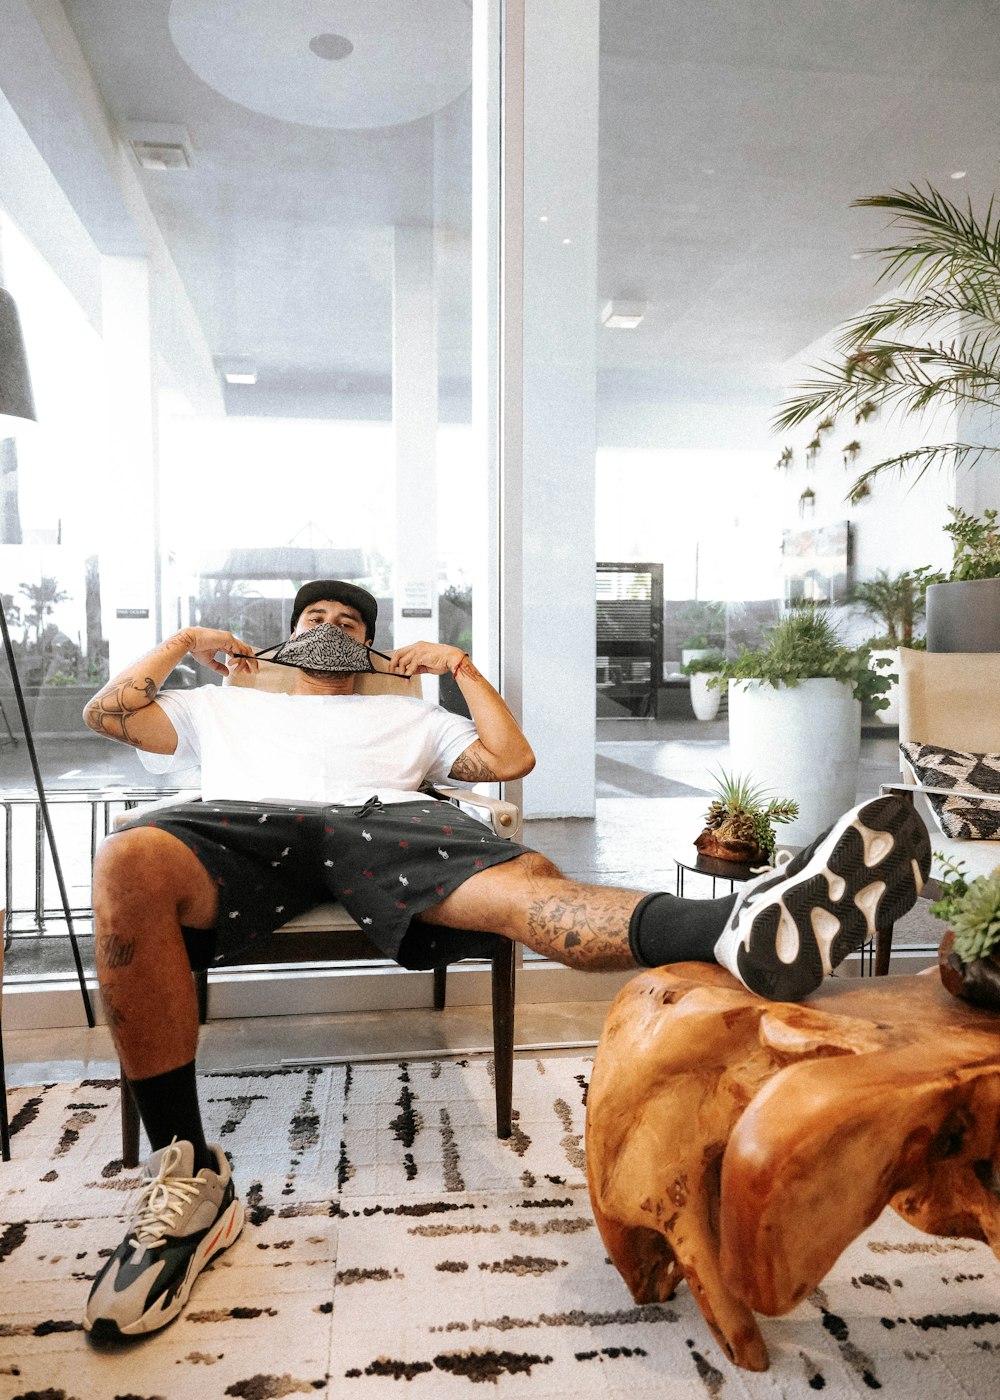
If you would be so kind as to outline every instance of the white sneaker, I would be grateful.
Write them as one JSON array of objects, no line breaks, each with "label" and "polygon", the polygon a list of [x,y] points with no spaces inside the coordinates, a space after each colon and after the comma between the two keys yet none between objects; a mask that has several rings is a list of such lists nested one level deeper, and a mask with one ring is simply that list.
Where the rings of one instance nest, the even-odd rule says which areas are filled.
[{"label": "white sneaker", "polygon": [[911,909],[930,873],[931,851],[927,830],[911,803],[890,794],[867,801],[845,814],[804,851],[743,885],[715,950],[716,959],[755,993],[773,1000],[796,1001],[808,996],[845,957]]},{"label": "white sneaker", "polygon": [[203,1168],[193,1176],[194,1149],[189,1141],[176,1141],[154,1153],[143,1166],[144,1183],[134,1206],[126,1235],[94,1280],[82,1325],[98,1341],[118,1340],[155,1331],[173,1320],[183,1308],[199,1273],[212,1258],[233,1243],[242,1229],[244,1214],[241,1202],[236,1198],[229,1164],[220,1146],[212,1147],[218,1169]]}]

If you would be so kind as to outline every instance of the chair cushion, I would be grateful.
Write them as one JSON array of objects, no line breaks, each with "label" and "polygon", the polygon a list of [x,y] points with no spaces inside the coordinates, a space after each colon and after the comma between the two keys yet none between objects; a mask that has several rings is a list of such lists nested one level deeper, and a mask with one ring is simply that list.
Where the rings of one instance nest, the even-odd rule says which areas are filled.
[{"label": "chair cushion", "polygon": [[[900,743],[900,750],[921,783],[931,786],[994,794],[1000,799],[1000,753],[973,753],[913,741]],[[965,840],[994,840],[1000,837],[1000,800],[993,801],[964,796],[949,797],[927,794],[935,820],[945,836]]]}]

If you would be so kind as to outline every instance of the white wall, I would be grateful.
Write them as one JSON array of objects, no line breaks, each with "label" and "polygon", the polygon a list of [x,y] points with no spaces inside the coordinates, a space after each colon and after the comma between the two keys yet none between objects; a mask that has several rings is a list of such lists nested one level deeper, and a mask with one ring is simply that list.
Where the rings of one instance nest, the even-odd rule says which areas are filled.
[{"label": "white wall", "polygon": [[[873,482],[870,496],[855,506],[845,499],[859,473],[883,458],[924,443],[951,440],[953,433],[950,413],[907,418],[882,409],[866,421],[855,423],[853,414],[841,414],[831,431],[821,434],[821,447],[812,466],[807,463],[805,446],[817,434],[813,422],[775,438],[774,461],[786,445],[794,450],[793,466],[781,472],[780,517],[784,528],[797,529],[806,524],[824,525],[847,519],[852,523],[855,580],[870,579],[880,567],[891,574],[919,566],[948,567],[951,556],[949,541],[942,529],[948,518],[947,507],[954,499],[953,472],[931,469],[920,479],[887,474]],[[787,365],[786,392],[792,393],[798,383],[815,377],[816,368],[835,358],[836,330],[811,345]],[[806,521],[799,516],[799,497],[808,485],[816,492],[814,514]],[[854,461],[845,465],[843,447],[856,439],[862,446]]]}]

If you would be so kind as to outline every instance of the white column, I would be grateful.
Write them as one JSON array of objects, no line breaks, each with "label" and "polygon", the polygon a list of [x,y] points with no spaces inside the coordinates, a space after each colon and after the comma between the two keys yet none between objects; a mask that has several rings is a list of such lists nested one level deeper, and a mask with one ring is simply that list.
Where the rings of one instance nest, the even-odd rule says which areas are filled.
[{"label": "white column", "polygon": [[472,459],[468,470],[484,483],[485,509],[475,513],[469,524],[474,534],[472,602],[474,660],[478,669],[500,688],[499,569],[498,529],[499,499],[500,327],[500,127],[502,108],[500,82],[500,20],[497,0],[473,6],[472,206],[471,211],[471,391]]},{"label": "white column", "polygon": [[102,320],[108,392],[108,451],[104,473],[94,485],[102,500],[99,551],[104,635],[108,638],[111,675],[153,645],[160,638],[158,582],[157,424],[154,395],[154,361],[151,345],[149,268],[145,258],[106,255],[102,260]]},{"label": "white column", "polygon": [[[394,236],[393,301],[392,407],[396,466],[396,546],[394,600],[394,638],[396,647],[418,640],[438,640],[436,468],[436,449],[438,418],[438,378],[434,267],[434,230],[429,227],[396,227]],[[424,677],[424,698],[437,701],[437,678]]]},{"label": "white column", "polygon": [[523,438],[521,594],[523,665],[523,727],[537,754],[538,765],[523,787],[526,816],[593,816],[595,809],[595,397],[599,59],[599,0],[535,0],[525,7]]}]

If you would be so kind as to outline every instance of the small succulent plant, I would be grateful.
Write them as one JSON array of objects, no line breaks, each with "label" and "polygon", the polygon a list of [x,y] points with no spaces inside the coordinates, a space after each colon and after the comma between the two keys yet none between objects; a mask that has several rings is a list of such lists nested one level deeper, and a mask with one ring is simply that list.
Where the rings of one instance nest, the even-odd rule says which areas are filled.
[{"label": "small succulent plant", "polygon": [[773,857],[776,841],[774,826],[794,821],[799,813],[798,803],[788,798],[768,798],[768,790],[745,775],[730,775],[720,769],[716,777],[716,793],[705,815],[706,828],[715,832],[720,840],[757,846],[768,859]]},{"label": "small succulent plant", "polygon": [[931,906],[931,913],[946,921],[954,936],[952,951],[967,965],[979,959],[990,956],[1000,948],[1000,867],[989,874],[967,879],[964,863],[950,861],[938,855],[945,872],[939,879],[943,896]]}]

